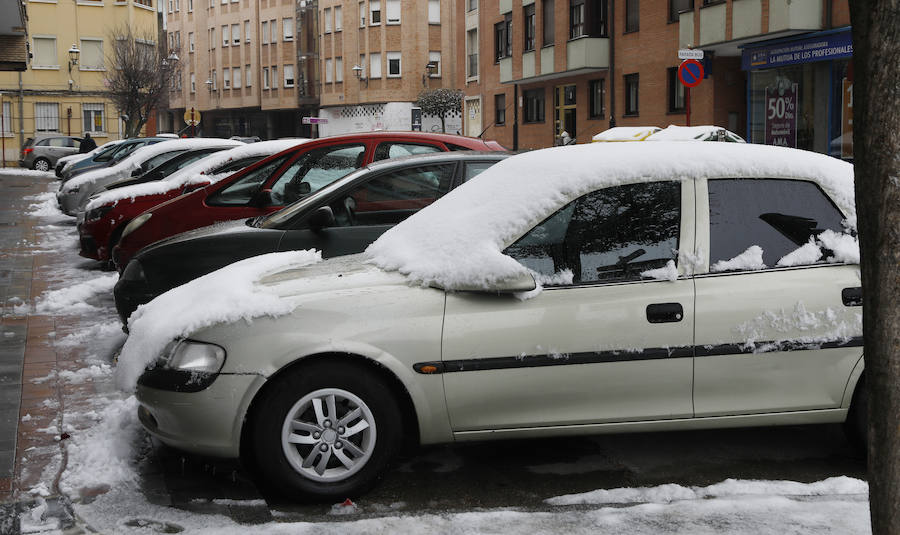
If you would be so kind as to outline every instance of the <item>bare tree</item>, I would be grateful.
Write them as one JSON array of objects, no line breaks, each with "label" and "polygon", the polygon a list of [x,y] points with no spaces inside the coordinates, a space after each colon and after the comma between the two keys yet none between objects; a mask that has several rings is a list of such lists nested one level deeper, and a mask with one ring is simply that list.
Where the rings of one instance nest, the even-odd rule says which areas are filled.
[{"label": "bare tree", "polygon": [[416,105],[422,109],[423,113],[440,117],[442,128],[442,132],[446,132],[445,119],[447,114],[461,111],[463,92],[459,90],[444,88],[440,88],[432,90],[424,91],[418,95]]},{"label": "bare tree", "polygon": [[[176,75],[181,75],[176,61],[168,60],[155,43],[156,37],[153,33],[136,34],[129,25],[125,25],[113,31],[110,40],[113,44],[107,71],[109,75],[106,81],[108,96],[122,115],[125,126],[125,137],[137,137],[151,114],[162,102],[166,92]],[[177,54],[176,50],[170,50],[170,55]]]},{"label": "bare tree", "polygon": [[861,250],[861,269],[864,292],[865,386],[868,396],[868,473],[872,530],[875,535],[900,533],[900,394],[900,0],[850,0],[854,53],[853,137],[858,225]]}]

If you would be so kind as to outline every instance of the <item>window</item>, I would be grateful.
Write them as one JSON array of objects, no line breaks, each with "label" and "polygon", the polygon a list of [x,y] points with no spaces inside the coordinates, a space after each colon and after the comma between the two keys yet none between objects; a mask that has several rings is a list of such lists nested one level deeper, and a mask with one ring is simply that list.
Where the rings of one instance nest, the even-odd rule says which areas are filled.
[{"label": "window", "polygon": [[693,9],[693,0],[669,0],[669,22],[675,22],[679,21],[679,14],[684,11],[688,11]]},{"label": "window", "polygon": [[494,99],[495,109],[495,125],[504,125],[506,117],[506,111],[505,94],[496,94]]},{"label": "window", "polygon": [[[175,34],[175,48],[180,51],[181,46],[180,31],[176,31]],[[146,45],[152,48],[152,45],[149,45],[149,43],[143,43]]]},{"label": "window", "polygon": [[104,64],[103,43],[102,39],[81,39],[80,44],[81,52],[79,58],[79,70],[104,70]]},{"label": "window", "polygon": [[639,30],[639,0],[627,0],[625,5],[626,9],[625,33],[631,32],[635,32]]},{"label": "window", "polygon": [[382,68],[381,53],[371,53],[370,56],[370,71],[369,78],[382,78]]},{"label": "window", "polygon": [[542,12],[543,16],[542,27],[542,42],[543,46],[549,46],[554,44],[555,37],[554,26],[554,0],[542,0]]},{"label": "window", "polygon": [[523,91],[524,117],[524,123],[544,122],[545,118],[545,92],[542,87],[541,89],[536,89]]},{"label": "window", "polygon": [[343,62],[342,57],[337,57],[339,58],[335,58],[335,82],[343,82]]},{"label": "window", "polygon": [[535,22],[536,18],[535,11],[535,4],[531,4],[524,7],[524,51],[533,51],[535,47]]},{"label": "window", "polygon": [[[283,41],[293,41],[294,37],[294,18],[283,18],[282,21],[283,37]],[[339,12],[339,8],[335,8],[335,15],[338,16]]]},{"label": "window", "polygon": [[249,88],[250,87],[252,86],[252,75],[251,64],[250,66],[249,64],[245,66],[245,86]]},{"label": "window", "polygon": [[104,103],[82,103],[83,121],[83,129],[85,132],[100,133],[105,132]]},{"label": "window", "polygon": [[218,83],[217,72],[214,68],[212,71],[212,83],[213,81],[212,88],[215,90],[219,89],[218,88]]},{"label": "window", "polygon": [[190,73],[190,93],[195,93],[196,91],[196,82],[195,75],[192,71],[192,73]]},{"label": "window", "polygon": [[249,172],[241,178],[210,197],[207,202],[212,205],[244,205],[248,204],[253,196],[267,179],[278,170],[278,169],[285,161],[287,157],[283,156],[255,170]]},{"label": "window", "polygon": [[571,39],[583,36],[585,33],[584,25],[585,21],[585,0],[570,0],[569,13],[569,38]]},{"label": "window", "polygon": [[396,170],[381,174],[347,192],[331,204],[336,226],[394,225],[404,220],[414,213],[431,204],[449,191],[456,166],[452,164],[441,164]]},{"label": "window", "polygon": [[667,68],[668,94],[668,112],[681,112],[685,110],[685,88],[678,78],[677,73],[678,67]]},{"label": "window", "polygon": [[432,145],[398,142],[383,142],[378,144],[374,152],[373,161],[377,161],[405,156],[441,152],[441,148]]},{"label": "window", "polygon": [[261,35],[260,39],[262,44],[266,44],[269,40],[268,23],[267,21],[261,21]]},{"label": "window", "polygon": [[324,8],[324,31],[326,34],[332,32],[332,13],[331,8]]},{"label": "window", "polygon": [[428,63],[436,66],[429,76],[432,78],[437,78],[441,77],[441,51],[429,51],[429,59]]},{"label": "window", "polygon": [[636,74],[628,74],[624,76],[625,96],[625,106],[624,115],[639,115],[639,74],[635,73]]},{"label": "window", "polygon": [[315,192],[360,167],[365,153],[365,145],[336,145],[323,147],[309,151],[302,155],[296,160],[276,179],[271,188],[273,203],[278,204],[289,204],[297,200],[302,196]]},{"label": "window", "polygon": [[600,79],[598,80],[593,80],[589,82],[589,86],[590,118],[602,118],[605,113],[605,80]]},{"label": "window", "polygon": [[[843,230],[843,216],[817,185],[811,182],[796,180],[751,179],[717,179],[708,181],[710,220],[710,271],[727,271],[731,267],[726,262],[744,254],[753,246],[761,248],[764,267],[795,264],[784,256],[808,244],[811,240],[827,230],[840,234]],[[821,251],[822,255],[829,256],[829,251]],[[825,259],[820,256],[814,263]]]},{"label": "window", "polygon": [[329,58],[325,60],[325,83],[333,83],[333,59]]},{"label": "window", "polygon": [[[334,6],[335,26],[335,31],[342,31],[342,6]],[[291,19],[291,34],[293,34],[293,19]],[[285,40],[291,40],[286,37]]]},{"label": "window", "polygon": [[168,11],[169,13],[173,13],[174,11],[174,1],[172,0],[168,0]]},{"label": "window", "polygon": [[242,70],[239,66],[232,69],[232,86],[235,90],[241,88],[242,84]]},{"label": "window", "polygon": [[380,0],[369,0],[370,18],[370,25],[380,25],[381,21],[381,13]]},{"label": "window", "polygon": [[229,46],[230,42],[230,28],[228,25],[224,25],[221,27],[222,41],[222,46],[225,47]]},{"label": "window", "polygon": [[271,69],[271,89],[277,89],[278,87],[278,70],[277,66],[272,66]]},{"label": "window", "polygon": [[571,284],[641,280],[641,272],[662,267],[670,261],[676,262],[679,240],[681,183],[672,181],[631,184],[598,190],[576,199],[546,219],[504,251],[532,271],[548,277],[562,273],[571,274]]},{"label": "window", "polygon": [[473,11],[478,9],[478,0],[467,0],[467,11]]},{"label": "window", "polygon": [[32,66],[35,68],[59,68],[59,62],[57,52],[55,37],[33,37],[33,51]]},{"label": "window", "polygon": [[51,103],[35,102],[35,126],[36,132],[59,132],[59,107],[58,103]]},{"label": "window", "polygon": [[400,24],[401,18],[401,4],[400,0],[386,0],[386,10],[387,24]]},{"label": "window", "polygon": [[428,24],[440,24],[440,0],[428,0]]},{"label": "window", "polygon": [[230,89],[231,87],[231,78],[230,74],[231,72],[230,68],[223,68],[223,88],[226,89]]},{"label": "window", "polygon": [[251,41],[251,28],[250,21],[245,19],[244,24],[244,31],[245,43],[250,43]]},{"label": "window", "polygon": [[365,26],[366,16],[365,3],[363,2],[359,2],[359,27],[363,27]]},{"label": "window", "polygon": [[478,52],[479,48],[478,39],[478,29],[472,29],[467,31],[467,77],[474,77],[478,76]]},{"label": "window", "polygon": [[215,49],[216,45],[214,44],[216,43],[215,28],[211,28],[210,30],[209,28],[209,39],[210,47],[211,49]]},{"label": "window", "polygon": [[269,68],[267,67],[263,67],[263,89],[269,89],[270,87],[269,74]]},{"label": "window", "polygon": [[189,52],[193,53],[195,50],[195,45],[194,34],[193,32],[189,32]]},{"label": "window", "polygon": [[401,76],[401,52],[387,52],[386,56],[388,65],[388,77],[397,77]]},{"label": "window", "polygon": [[180,0],[175,0],[175,10],[176,12],[180,11]]},{"label": "window", "polygon": [[289,88],[294,87],[294,65],[284,65],[283,69],[284,77],[284,87]]},{"label": "window", "polygon": [[188,12],[193,12],[193,0],[188,0]]},{"label": "window", "polygon": [[2,122],[2,130],[0,130],[4,136],[12,135],[11,126],[12,119],[11,112],[11,102],[3,102],[2,113],[3,117]]},{"label": "window", "polygon": [[512,42],[511,32],[512,28],[511,15],[507,14],[502,22],[495,24],[494,28],[495,32],[495,62],[507,57],[511,57],[511,40]]},{"label": "window", "polygon": [[231,29],[232,45],[236,46],[240,45],[241,40],[240,37],[240,24],[232,24]]}]

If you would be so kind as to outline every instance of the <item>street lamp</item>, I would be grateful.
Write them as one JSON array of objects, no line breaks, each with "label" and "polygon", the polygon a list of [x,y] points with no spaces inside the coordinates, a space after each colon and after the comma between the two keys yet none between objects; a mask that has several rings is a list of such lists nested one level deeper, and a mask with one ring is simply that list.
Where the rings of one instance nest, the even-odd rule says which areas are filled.
[{"label": "street lamp", "polygon": [[68,67],[70,74],[73,66],[78,64],[80,52],[76,44],[72,44],[72,45],[68,51],[69,60]]},{"label": "street lamp", "polygon": [[434,61],[430,61],[426,64],[425,69],[426,73],[422,75],[422,81],[423,87],[428,88],[428,80],[431,76],[437,72],[438,68],[438,63]]},{"label": "street lamp", "polygon": [[365,83],[366,87],[368,86],[368,79],[362,75],[364,68],[358,64],[353,66],[351,70],[353,71],[358,80]]}]

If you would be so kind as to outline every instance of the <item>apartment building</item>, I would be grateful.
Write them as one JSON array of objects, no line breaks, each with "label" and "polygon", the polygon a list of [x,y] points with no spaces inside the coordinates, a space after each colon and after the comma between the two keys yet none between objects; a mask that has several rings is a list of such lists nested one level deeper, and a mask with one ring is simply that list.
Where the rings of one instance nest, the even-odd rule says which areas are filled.
[{"label": "apartment building", "polygon": [[461,0],[456,15],[466,23],[459,36],[466,50],[455,59],[465,74],[464,131],[471,136],[482,132],[510,146],[538,148],[557,144],[563,131],[578,142],[588,142],[593,135],[611,126],[687,124],[687,91],[677,80],[678,50],[684,48],[704,50],[705,80],[690,92],[691,124],[717,124],[745,136],[752,142],[787,145],[852,158],[849,132],[852,127],[852,75],[849,18],[847,0],[521,0]]},{"label": "apartment building", "polygon": [[[4,138],[5,152],[3,156],[6,162],[16,162],[22,144],[27,138],[46,133],[60,133],[77,137],[89,131],[99,144],[123,137],[124,128],[114,105],[104,96],[106,72],[111,68],[107,57],[111,51],[112,32],[129,24],[135,35],[157,35],[156,0],[26,0],[28,44],[31,56],[26,69],[15,72],[0,72],[0,102],[3,118],[0,133]],[[151,121],[144,129],[153,133],[155,127]],[[156,46],[155,42],[147,41],[146,46]]]},{"label": "apartment building", "polygon": [[177,131],[186,131],[185,115],[189,117],[192,108],[201,118],[195,132],[206,136],[258,136],[264,139],[310,135],[310,129],[302,125],[301,116],[310,114],[315,108],[301,108],[301,98],[309,100],[301,89],[309,86],[308,73],[298,71],[299,53],[297,43],[297,17],[307,12],[307,0],[165,0],[165,26],[168,49],[177,51],[180,58],[180,69],[169,95],[168,111],[162,114],[161,123]]},{"label": "apartment building", "polygon": [[[327,135],[361,131],[421,129],[427,131],[441,131],[440,119],[422,115],[414,104],[421,91],[444,87],[451,88],[457,85],[459,67],[455,61],[457,29],[460,25],[454,17],[454,0],[319,0],[318,5],[319,65],[320,73],[320,117],[328,121],[319,125],[319,134]],[[461,118],[457,115],[446,119],[446,132],[455,133],[462,129]]]}]

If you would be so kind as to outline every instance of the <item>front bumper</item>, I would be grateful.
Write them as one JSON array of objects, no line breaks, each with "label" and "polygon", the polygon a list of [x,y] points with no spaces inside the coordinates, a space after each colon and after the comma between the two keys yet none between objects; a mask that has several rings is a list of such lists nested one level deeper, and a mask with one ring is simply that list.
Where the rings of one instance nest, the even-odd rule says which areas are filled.
[{"label": "front bumper", "polygon": [[67,215],[73,216],[77,216],[81,199],[81,195],[77,192],[73,193],[69,192],[57,192],[57,198],[61,211]]},{"label": "front bumper", "polygon": [[127,280],[120,278],[114,287],[114,299],[117,311],[122,322],[126,325],[129,317],[140,305],[148,303],[160,294],[156,292],[153,292],[145,281]]},{"label": "front bumper", "polygon": [[202,455],[231,458],[238,458],[240,451],[240,436],[245,414],[252,398],[266,380],[260,375],[244,375],[220,374],[211,386],[199,392],[191,393],[181,393],[161,390],[139,385],[136,392],[139,403],[138,416],[145,429],[164,443],[178,449]]}]

